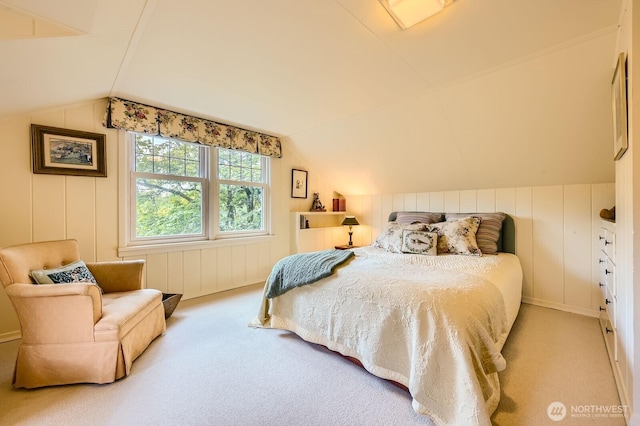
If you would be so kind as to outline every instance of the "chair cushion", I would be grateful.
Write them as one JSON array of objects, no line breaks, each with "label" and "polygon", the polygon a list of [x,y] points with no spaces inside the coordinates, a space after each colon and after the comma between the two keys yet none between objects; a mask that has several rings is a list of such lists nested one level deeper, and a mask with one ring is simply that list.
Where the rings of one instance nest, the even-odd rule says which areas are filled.
[{"label": "chair cushion", "polygon": [[140,322],[159,305],[162,306],[162,294],[159,290],[151,289],[142,289],[133,291],[110,293],[103,294],[102,299],[102,317],[94,326],[96,341],[118,340],[125,336]]}]

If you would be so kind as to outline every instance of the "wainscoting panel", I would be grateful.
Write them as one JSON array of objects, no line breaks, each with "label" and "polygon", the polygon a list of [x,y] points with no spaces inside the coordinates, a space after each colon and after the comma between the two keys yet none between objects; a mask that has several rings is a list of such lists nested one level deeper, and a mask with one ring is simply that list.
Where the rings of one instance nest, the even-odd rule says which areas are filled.
[{"label": "wainscoting panel", "polygon": [[611,208],[614,195],[614,183],[601,184],[565,185],[419,193],[385,194],[348,196],[348,213],[370,220],[369,226],[354,227],[354,239],[360,245],[370,244],[385,227],[389,213],[395,211],[491,212],[501,211],[513,216],[516,229],[516,251],[523,269],[523,301],[592,316],[598,316],[597,279],[598,270],[592,265],[597,264],[595,245],[599,226],[599,212],[601,208]]}]

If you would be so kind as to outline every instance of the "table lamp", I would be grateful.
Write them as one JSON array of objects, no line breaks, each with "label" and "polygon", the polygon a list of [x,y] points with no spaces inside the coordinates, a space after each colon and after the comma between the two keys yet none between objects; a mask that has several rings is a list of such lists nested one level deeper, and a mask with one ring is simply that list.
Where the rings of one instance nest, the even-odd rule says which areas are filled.
[{"label": "table lamp", "polygon": [[352,234],[353,234],[352,230],[352,226],[360,225],[355,217],[356,216],[345,216],[344,221],[343,219],[342,225],[347,226],[349,226],[349,240],[348,245],[351,246],[353,245],[352,238]]}]

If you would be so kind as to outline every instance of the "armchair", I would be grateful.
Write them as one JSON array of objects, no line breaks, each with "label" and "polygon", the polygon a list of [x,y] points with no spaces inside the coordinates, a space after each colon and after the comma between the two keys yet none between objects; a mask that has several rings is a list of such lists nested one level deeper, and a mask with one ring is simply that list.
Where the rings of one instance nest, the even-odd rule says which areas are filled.
[{"label": "armchair", "polygon": [[80,260],[77,240],[61,240],[25,244],[0,249],[0,279],[17,312],[22,332],[22,341],[18,351],[13,380],[14,387],[34,388],[44,386],[75,383],[110,383],[129,374],[133,362],[155,338],[166,331],[161,291],[143,288],[143,275],[144,261],[116,261],[85,264],[99,284],[83,283],[59,284],[35,284],[30,271],[56,268]]}]

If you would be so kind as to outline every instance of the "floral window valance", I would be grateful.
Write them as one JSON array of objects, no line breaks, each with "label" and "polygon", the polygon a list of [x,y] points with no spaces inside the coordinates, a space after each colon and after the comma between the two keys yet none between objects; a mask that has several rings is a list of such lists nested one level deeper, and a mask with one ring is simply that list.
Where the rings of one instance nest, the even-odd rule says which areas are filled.
[{"label": "floral window valance", "polygon": [[281,141],[276,137],[218,123],[208,120],[158,108],[118,98],[110,98],[104,124],[108,128],[114,128],[177,139],[190,142],[197,142],[208,145],[235,149],[267,156],[282,157]]}]

